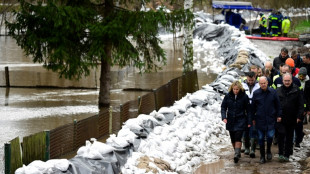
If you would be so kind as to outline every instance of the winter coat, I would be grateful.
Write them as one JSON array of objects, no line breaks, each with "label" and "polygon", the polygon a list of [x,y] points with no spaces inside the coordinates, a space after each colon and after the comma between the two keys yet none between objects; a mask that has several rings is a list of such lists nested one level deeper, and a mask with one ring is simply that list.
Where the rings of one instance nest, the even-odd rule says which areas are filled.
[{"label": "winter coat", "polygon": [[254,91],[260,88],[259,84],[256,80],[253,86],[252,90],[250,93],[250,88],[248,84],[246,78],[242,83],[243,89],[244,87],[245,92],[249,98],[249,102],[250,104],[252,103],[252,99]]},{"label": "winter coat", "polygon": [[294,76],[298,75],[300,69],[295,67],[294,67],[291,73],[292,73],[292,76]]},{"label": "winter coat", "polygon": [[251,115],[256,122],[256,128],[263,131],[275,129],[275,125],[277,117],[281,116],[281,111],[279,98],[277,94],[276,90],[272,89],[273,88],[268,87],[266,91],[263,91],[261,88],[255,91],[253,95],[252,103],[252,107],[251,111],[253,112]]},{"label": "winter coat", "polygon": [[241,15],[238,13],[233,13],[230,17],[230,25],[234,26],[239,29],[242,21]]},{"label": "winter coat", "polygon": [[[301,85],[300,88],[301,89],[305,90],[303,89],[305,89],[305,85],[306,81],[309,81],[310,79],[308,75],[306,75],[306,77],[303,81],[299,80]],[[299,75],[298,74],[294,76],[296,77],[297,79]]]},{"label": "winter coat", "polygon": [[296,59],[294,59],[295,67],[300,68],[302,63],[302,59],[299,54],[298,54]]},{"label": "winter coat", "polygon": [[285,125],[288,126],[295,126],[297,122],[297,117],[301,120],[303,120],[304,105],[303,98],[303,94],[301,90],[296,85],[292,84],[289,88],[284,87],[286,86],[282,86],[276,90],[281,104],[282,112],[281,116],[282,120],[281,122]]},{"label": "winter coat", "polygon": [[305,107],[306,107],[305,109],[306,111],[310,111],[310,80],[309,80],[305,82],[304,91],[303,90],[304,95],[304,99]]},{"label": "winter coat", "polygon": [[[282,86],[283,84],[283,80],[282,76],[280,76],[276,79],[275,80],[272,86],[275,90],[276,89]],[[300,80],[297,78],[293,76],[292,75],[293,84],[294,84],[299,87],[301,86]]]},{"label": "winter coat", "polygon": [[273,68],[274,66],[276,70],[279,71],[279,68],[281,63],[285,64],[286,59],[289,58],[289,55],[285,56],[287,57],[282,57],[280,53],[279,57],[276,57],[273,61]]},{"label": "winter coat", "polygon": [[242,131],[246,129],[247,125],[251,123],[251,121],[249,113],[249,99],[245,92],[240,91],[235,100],[235,96],[232,91],[225,95],[223,102],[222,100],[221,109],[222,120],[227,119],[226,129],[230,131]]},{"label": "winter coat", "polygon": [[282,32],[284,33],[288,33],[289,29],[290,29],[290,24],[291,24],[289,19],[284,19],[282,22]]}]

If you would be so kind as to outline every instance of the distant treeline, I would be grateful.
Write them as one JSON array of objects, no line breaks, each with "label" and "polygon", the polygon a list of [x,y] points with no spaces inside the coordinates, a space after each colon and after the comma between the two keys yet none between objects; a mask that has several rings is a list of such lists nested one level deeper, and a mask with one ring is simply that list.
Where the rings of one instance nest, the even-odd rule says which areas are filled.
[{"label": "distant treeline", "polygon": [[[278,9],[282,8],[287,9],[292,7],[295,8],[299,8],[310,7],[309,0],[257,0],[238,0],[236,1],[252,2],[253,6],[258,7],[270,9],[270,8],[274,9]],[[167,2],[160,0],[151,0],[149,1],[145,1],[147,2],[147,6],[154,9],[155,8],[160,4],[164,4],[167,8],[174,9],[183,8],[184,4],[184,0],[179,0],[167,1]],[[211,9],[212,0],[193,0],[194,4],[194,7],[200,9]],[[142,4],[142,0],[131,0],[130,2],[125,5],[120,4],[120,6],[127,8],[136,10],[140,8]],[[4,4],[15,4],[19,1],[17,0],[4,0],[0,1],[0,14],[1,12],[1,6]],[[36,0],[41,2],[46,3],[47,0]],[[2,11],[8,9],[2,7]],[[57,1],[65,2],[65,0],[59,0]],[[223,0],[226,1],[235,1],[233,0]],[[223,1],[221,0],[216,0],[219,1]],[[104,2],[104,0],[100,1]],[[35,0],[34,1],[31,2],[35,2]]]},{"label": "distant treeline", "polygon": [[252,4],[255,6],[260,6],[262,8],[270,8],[277,9],[282,8],[287,9],[292,7],[295,8],[301,8],[308,7],[309,9],[310,5],[309,0],[280,0],[282,1],[276,0],[252,0]]}]

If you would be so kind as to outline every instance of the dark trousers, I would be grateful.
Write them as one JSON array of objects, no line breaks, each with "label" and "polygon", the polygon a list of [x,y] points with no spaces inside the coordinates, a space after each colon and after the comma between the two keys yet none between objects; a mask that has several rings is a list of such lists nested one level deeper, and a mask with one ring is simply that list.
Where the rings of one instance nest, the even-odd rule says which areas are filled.
[{"label": "dark trousers", "polygon": [[266,27],[260,26],[261,37],[262,36],[266,36],[267,32],[267,31]]},{"label": "dark trousers", "polygon": [[265,141],[265,136],[267,140],[267,144],[272,144],[273,136],[274,138],[275,129],[269,130],[263,130],[257,129],[258,137],[258,144],[261,146],[263,146]]},{"label": "dark trousers", "polygon": [[272,28],[271,30],[272,36],[278,36],[278,28]]},{"label": "dark trousers", "polygon": [[243,133],[243,140],[245,144],[245,146],[247,146],[248,147],[250,139],[250,138],[249,134],[250,136],[249,132],[250,128],[246,128],[246,129]]},{"label": "dark trousers", "polygon": [[278,132],[278,143],[279,155],[284,155],[285,157],[289,157],[293,149],[293,140],[294,130],[295,126],[293,126],[283,125],[285,129],[285,133],[282,133]]},{"label": "dark trousers", "polygon": [[296,137],[295,138],[295,142],[296,144],[300,144],[302,142],[304,134],[303,131],[303,122],[299,122],[299,124],[298,122],[295,128],[295,133]]}]

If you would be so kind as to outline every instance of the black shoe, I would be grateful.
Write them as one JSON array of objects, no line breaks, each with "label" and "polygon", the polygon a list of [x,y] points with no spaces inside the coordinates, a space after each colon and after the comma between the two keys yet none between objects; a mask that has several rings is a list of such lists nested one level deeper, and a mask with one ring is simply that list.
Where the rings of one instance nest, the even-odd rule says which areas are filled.
[{"label": "black shoe", "polygon": [[234,159],[234,163],[238,163],[239,159],[238,155],[235,154]]},{"label": "black shoe", "polygon": [[267,152],[267,159],[269,162],[272,158],[272,154]]},{"label": "black shoe", "polygon": [[255,158],[255,152],[253,151],[250,152],[250,157],[253,158]]},{"label": "black shoe", "polygon": [[261,156],[260,159],[260,163],[263,164],[266,162],[265,157]]}]

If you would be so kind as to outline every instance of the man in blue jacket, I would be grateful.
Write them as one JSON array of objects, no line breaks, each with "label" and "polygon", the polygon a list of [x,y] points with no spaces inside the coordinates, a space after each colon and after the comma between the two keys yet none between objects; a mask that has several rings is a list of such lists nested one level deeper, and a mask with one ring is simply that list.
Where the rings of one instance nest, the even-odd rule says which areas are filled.
[{"label": "man in blue jacket", "polygon": [[260,88],[255,91],[253,95],[252,102],[253,125],[256,125],[258,136],[258,142],[260,146],[260,163],[266,163],[265,154],[265,135],[267,138],[267,160],[272,160],[271,147],[275,130],[275,126],[276,122],[281,122],[281,111],[279,98],[276,91],[268,86],[268,81],[266,77],[262,76],[259,81]]}]

